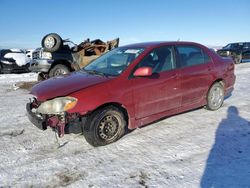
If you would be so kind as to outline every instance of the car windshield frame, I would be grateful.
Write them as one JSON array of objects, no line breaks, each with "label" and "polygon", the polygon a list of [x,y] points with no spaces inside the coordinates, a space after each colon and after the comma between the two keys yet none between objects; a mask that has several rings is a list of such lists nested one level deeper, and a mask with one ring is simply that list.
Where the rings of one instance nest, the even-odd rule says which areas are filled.
[{"label": "car windshield frame", "polygon": [[83,68],[80,70],[82,70],[91,74],[96,74],[105,76],[109,76],[116,77],[126,70],[129,65],[133,63],[133,62],[141,53],[145,51],[145,48],[141,47],[118,47],[102,55]]}]

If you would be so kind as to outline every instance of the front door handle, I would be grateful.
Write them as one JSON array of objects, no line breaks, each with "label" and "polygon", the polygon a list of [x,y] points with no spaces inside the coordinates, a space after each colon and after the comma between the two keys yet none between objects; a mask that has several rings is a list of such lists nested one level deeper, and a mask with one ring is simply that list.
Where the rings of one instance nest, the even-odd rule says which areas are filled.
[{"label": "front door handle", "polygon": [[172,79],[177,78],[178,75],[176,74],[172,75],[170,78]]}]

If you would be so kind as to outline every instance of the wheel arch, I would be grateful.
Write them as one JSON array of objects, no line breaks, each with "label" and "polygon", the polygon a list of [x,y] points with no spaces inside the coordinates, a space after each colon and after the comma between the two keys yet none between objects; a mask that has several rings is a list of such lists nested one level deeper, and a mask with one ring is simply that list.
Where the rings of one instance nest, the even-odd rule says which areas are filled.
[{"label": "wheel arch", "polygon": [[106,107],[109,106],[113,106],[121,110],[121,111],[124,115],[127,123],[127,129],[129,125],[129,114],[126,108],[121,104],[117,102],[107,102],[109,103],[105,103],[97,107],[95,110],[91,111],[92,114],[93,112]]},{"label": "wheel arch", "polygon": [[225,90],[225,84],[226,86],[225,80],[221,78],[218,78],[212,82],[209,86],[206,94],[206,96],[212,86],[216,83],[217,83],[217,82],[222,84]]}]

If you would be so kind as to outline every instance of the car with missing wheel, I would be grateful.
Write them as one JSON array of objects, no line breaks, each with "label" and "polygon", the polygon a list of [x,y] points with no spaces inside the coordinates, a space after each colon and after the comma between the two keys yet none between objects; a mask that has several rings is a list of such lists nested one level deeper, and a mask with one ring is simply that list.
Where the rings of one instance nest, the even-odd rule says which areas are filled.
[{"label": "car with missing wheel", "polygon": [[41,48],[37,48],[32,54],[33,59],[30,65],[29,70],[33,72],[38,72],[39,74],[38,79],[41,80],[47,79],[54,76],[65,74],[78,70],[86,65],[104,53],[114,48],[118,47],[119,43],[119,38],[110,41],[104,42],[100,39],[96,39],[91,41],[88,39],[84,41],[77,45],[68,39],[62,39],[58,34],[54,33],[50,33],[43,37],[41,44],[42,46]]},{"label": "car with missing wheel", "polygon": [[217,50],[217,52],[220,56],[225,57],[231,57],[235,63],[236,64],[238,64],[244,62],[250,62],[250,42],[238,42],[236,43],[230,43],[225,46],[221,49]]},{"label": "car with missing wheel", "polygon": [[200,44],[191,42],[150,42],[146,43],[132,44],[114,49],[101,56],[79,71],[74,72],[70,74],[51,78],[39,83],[32,88],[31,93],[34,97],[26,106],[28,116],[31,122],[39,128],[45,131],[49,126],[58,133],[60,137],[67,133],[77,133],[82,132],[87,142],[94,146],[102,146],[116,141],[126,133],[126,130],[131,130],[150,123],[165,117],[204,106],[209,110],[217,110],[223,105],[224,97],[231,94],[235,83],[234,64],[231,59],[223,59],[213,51]]}]

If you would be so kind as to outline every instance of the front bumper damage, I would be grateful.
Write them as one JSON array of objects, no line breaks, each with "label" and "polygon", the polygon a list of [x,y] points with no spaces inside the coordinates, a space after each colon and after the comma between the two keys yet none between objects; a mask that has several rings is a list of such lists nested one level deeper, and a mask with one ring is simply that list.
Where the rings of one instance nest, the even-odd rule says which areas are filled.
[{"label": "front bumper damage", "polygon": [[47,73],[51,67],[51,65],[53,62],[53,60],[41,59],[33,59],[30,64],[29,70],[32,72],[45,72]]},{"label": "front bumper damage", "polygon": [[29,63],[28,63],[24,65],[20,66],[15,63],[11,64],[0,63],[0,66],[2,66],[2,72],[5,73],[19,73],[30,72],[29,69],[29,65],[30,67]]},{"label": "front bumper damage", "polygon": [[42,115],[35,112],[38,105],[36,100],[33,100],[35,101],[26,104],[27,115],[30,121],[38,128],[42,130],[46,130],[49,126],[50,127],[55,131],[58,133],[59,137],[65,136],[63,135],[66,134],[73,133],[75,134],[82,133],[84,126],[86,122],[86,116],[83,117],[78,114],[74,113],[75,114],[70,114],[66,113],[53,115]]}]

